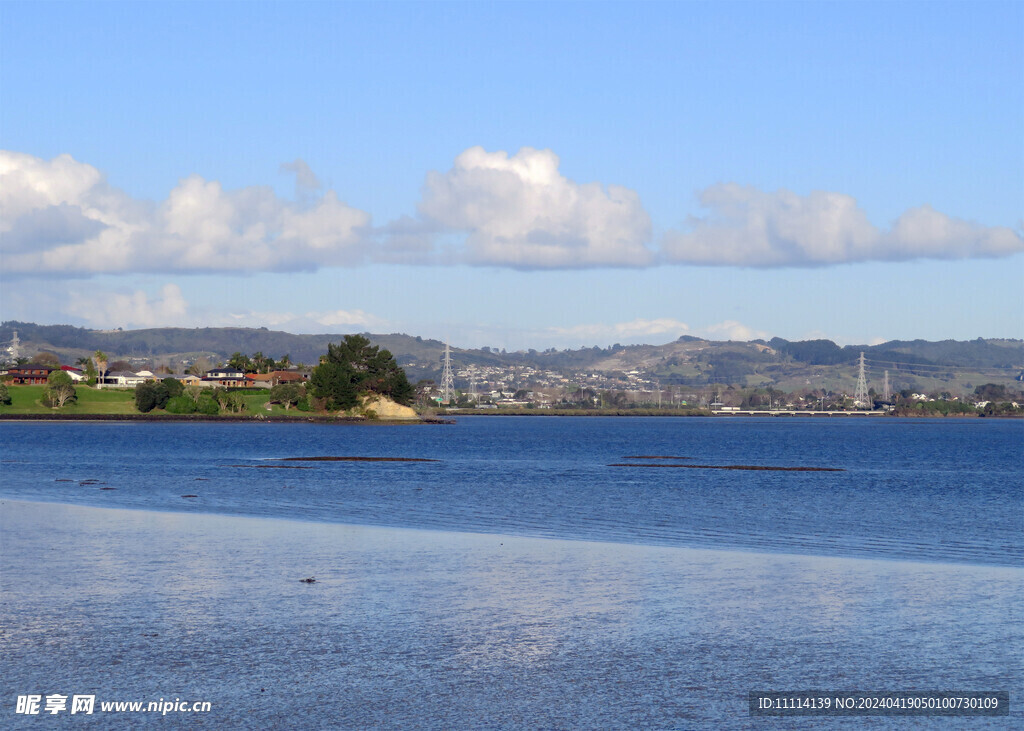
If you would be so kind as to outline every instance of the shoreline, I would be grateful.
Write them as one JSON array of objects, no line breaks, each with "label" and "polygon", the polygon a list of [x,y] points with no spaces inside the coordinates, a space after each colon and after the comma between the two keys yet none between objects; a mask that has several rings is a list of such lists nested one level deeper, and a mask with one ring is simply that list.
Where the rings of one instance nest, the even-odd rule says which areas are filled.
[{"label": "shoreline", "polygon": [[[422,416],[416,419],[369,419],[357,416],[338,416],[304,413],[300,415],[227,414],[223,415],[175,414],[33,413],[0,413],[0,422],[67,421],[176,422],[211,423],[225,422],[238,423],[318,423],[347,425],[386,425],[455,424],[458,417],[532,417],[555,418],[561,417],[670,418],[754,418],[813,419],[819,421],[850,418],[865,418],[864,413],[834,414],[820,414],[813,412],[780,415],[771,413],[753,414],[670,413],[642,410],[638,412],[607,410],[579,411],[533,410],[498,411],[492,410],[444,410],[432,416]],[[1024,415],[921,414],[914,415],[886,414],[875,418],[909,420],[956,419],[1024,419]]]},{"label": "shoreline", "polygon": [[96,413],[92,414],[38,413],[13,413],[0,415],[0,422],[7,421],[128,421],[151,422],[196,422],[215,423],[219,422],[252,423],[324,423],[341,424],[392,425],[445,424],[454,422],[442,418],[432,417],[423,417],[415,419],[369,419],[357,416],[310,415],[305,413],[301,416],[271,415],[256,414],[252,415],[235,414],[215,415],[189,414],[112,414]]}]

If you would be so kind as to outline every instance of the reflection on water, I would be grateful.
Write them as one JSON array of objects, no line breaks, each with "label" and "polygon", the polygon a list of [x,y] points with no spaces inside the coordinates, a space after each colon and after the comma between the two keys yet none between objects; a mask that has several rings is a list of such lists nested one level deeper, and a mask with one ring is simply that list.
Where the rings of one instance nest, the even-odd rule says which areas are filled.
[{"label": "reflection on water", "polygon": [[[210,725],[367,728],[575,727],[784,727],[772,720],[747,718],[747,692],[753,689],[841,688],[846,689],[958,688],[1007,689],[1020,698],[1024,650],[1020,569],[794,556],[358,527],[212,516],[146,513],[6,502],[0,508],[0,604],[2,698],[30,692],[95,692],[106,699],[197,698],[214,703]],[[1007,719],[971,719],[971,727],[1006,727]],[[123,727],[123,719],[95,718],[102,725]],[[873,727],[901,726],[883,719]]]}]

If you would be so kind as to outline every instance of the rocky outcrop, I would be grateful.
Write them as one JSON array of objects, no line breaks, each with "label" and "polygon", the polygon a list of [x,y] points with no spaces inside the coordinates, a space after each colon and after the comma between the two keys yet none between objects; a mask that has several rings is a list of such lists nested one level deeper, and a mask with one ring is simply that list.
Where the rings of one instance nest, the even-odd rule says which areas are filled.
[{"label": "rocky outcrop", "polygon": [[362,404],[358,411],[368,418],[375,418],[385,420],[418,420],[420,416],[410,407],[401,405],[387,397],[375,394],[370,394],[362,398]]}]

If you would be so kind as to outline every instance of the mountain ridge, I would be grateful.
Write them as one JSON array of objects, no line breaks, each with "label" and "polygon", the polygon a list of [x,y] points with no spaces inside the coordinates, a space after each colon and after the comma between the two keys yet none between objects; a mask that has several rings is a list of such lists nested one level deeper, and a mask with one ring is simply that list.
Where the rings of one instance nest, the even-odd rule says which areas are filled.
[{"label": "mountain ridge", "polygon": [[[667,343],[566,349],[528,350],[509,352],[486,348],[451,348],[454,369],[532,369],[564,374],[599,373],[619,378],[633,372],[669,385],[687,385],[735,383],[746,386],[825,378],[845,382],[862,351],[874,371],[891,370],[894,380],[954,381],[968,372],[974,380],[987,374],[999,383],[1018,380],[1024,367],[1024,340],[1008,338],[981,338],[963,341],[894,340],[875,345],[840,346],[830,340],[789,341],[781,338],[747,341],[717,341],[685,336]],[[314,365],[330,342],[339,342],[346,333],[297,334],[263,328],[152,328],[132,330],[96,330],[66,325],[43,325],[9,320],[0,324],[0,343],[7,347],[17,330],[23,357],[42,351],[54,352],[68,363],[102,349],[112,358],[179,367],[200,357],[222,362],[236,352],[251,354],[258,351],[276,359],[287,353],[293,362]],[[444,342],[401,333],[378,334],[363,332],[374,344],[390,350],[412,379],[439,379]]]}]

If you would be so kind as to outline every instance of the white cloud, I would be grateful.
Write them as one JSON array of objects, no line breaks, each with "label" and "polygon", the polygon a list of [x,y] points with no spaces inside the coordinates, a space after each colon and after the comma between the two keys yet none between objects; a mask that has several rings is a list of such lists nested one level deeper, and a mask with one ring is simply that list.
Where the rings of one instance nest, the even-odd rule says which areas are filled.
[{"label": "white cloud", "polygon": [[766,340],[770,339],[771,335],[765,331],[757,330],[733,320],[728,320],[702,328],[693,334],[712,340],[728,340],[737,341]]},{"label": "white cloud", "polygon": [[614,343],[655,345],[667,343],[686,335],[713,340],[732,340],[736,341],[767,340],[773,337],[768,332],[756,329],[734,320],[729,320],[702,327],[692,327],[686,323],[673,318],[636,319],[618,323],[589,323],[566,327],[551,327],[540,330],[516,332],[516,340],[526,343],[526,347],[567,346],[577,347],[598,345],[604,347]]},{"label": "white cloud", "polygon": [[[0,241],[5,273],[82,275],[124,272],[230,272],[311,270],[324,265],[359,265],[367,256],[369,215],[340,202],[332,190],[302,205],[280,198],[268,187],[251,187],[226,192],[219,183],[193,175],[182,180],[158,206],[137,201],[108,185],[97,169],[65,155],[46,161],[30,155],[0,151]],[[314,183],[315,177],[301,160],[288,166],[298,174],[300,189]]]},{"label": "white cloud", "polygon": [[680,336],[689,332],[690,328],[686,323],[670,318],[646,319],[638,318],[628,322],[607,324],[603,323],[578,325],[569,327],[553,327],[546,330],[549,339],[558,339],[563,341],[597,343],[623,342],[628,343],[650,343],[656,340],[660,342],[676,339]]},{"label": "white cloud", "polygon": [[295,333],[314,333],[368,331],[379,332],[391,329],[390,321],[359,309],[349,310],[339,310],[314,311],[298,314],[291,312],[257,311],[249,310],[220,315],[213,313],[202,320],[207,323],[213,322],[214,326],[253,327],[268,327]]},{"label": "white cloud", "polygon": [[556,153],[524,147],[513,155],[471,147],[458,156],[449,172],[427,174],[417,216],[404,216],[374,230],[369,214],[346,204],[322,184],[304,160],[296,160],[281,167],[296,176],[296,201],[281,198],[265,185],[226,191],[220,183],[194,174],[182,179],[161,202],[140,201],[109,185],[100,171],[65,154],[48,161],[23,153],[0,151],[0,251],[5,275],[87,276],[104,273],[151,272],[165,273],[310,271],[325,266],[353,266],[368,262],[445,265],[467,263],[525,269],[563,269],[597,267],[641,267],[667,263],[759,267],[832,265],[849,262],[1004,257],[1024,251],[1022,233],[1005,227],[988,227],[945,215],[925,205],[905,212],[886,231],[873,225],[851,195],[817,191],[805,196],[782,190],[770,193],[734,184],[715,184],[699,196],[709,216],[690,219],[687,231],[668,231],[658,257],[648,248],[652,224],[635,191],[619,186],[574,182],[561,174]]},{"label": "white cloud", "polygon": [[421,215],[447,229],[468,233],[466,254],[470,262],[519,268],[574,268],[604,266],[647,266],[653,257],[646,246],[651,230],[650,220],[636,193],[623,187],[596,183],[579,184],[559,174],[559,158],[551,151],[525,147],[512,157],[504,152],[487,153],[482,147],[470,147],[456,158],[453,168],[444,174],[428,173],[419,207]]},{"label": "white cloud", "polygon": [[734,184],[717,184],[700,194],[700,204],[712,212],[707,218],[691,219],[688,232],[669,231],[662,243],[665,260],[676,263],[764,267],[783,266],[815,266],[864,261],[901,261],[925,258],[946,259],[1001,257],[1024,251],[1024,237],[1006,227],[987,227],[947,216],[926,206],[911,209],[900,216],[889,230],[881,230],[872,225],[853,197],[839,193],[816,191],[804,197],[785,190],[770,193]]},{"label": "white cloud", "polygon": [[142,289],[131,292],[93,292],[71,291],[68,295],[69,311],[93,327],[104,328],[122,327],[127,328],[144,328],[189,325],[188,306],[178,285],[167,283],[161,288],[159,296],[151,298]]}]

